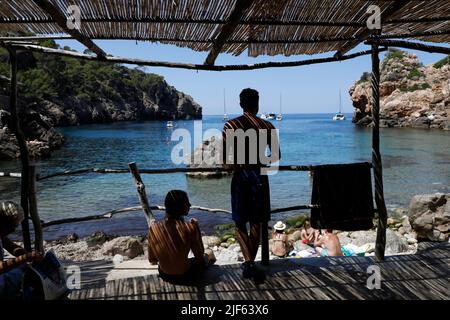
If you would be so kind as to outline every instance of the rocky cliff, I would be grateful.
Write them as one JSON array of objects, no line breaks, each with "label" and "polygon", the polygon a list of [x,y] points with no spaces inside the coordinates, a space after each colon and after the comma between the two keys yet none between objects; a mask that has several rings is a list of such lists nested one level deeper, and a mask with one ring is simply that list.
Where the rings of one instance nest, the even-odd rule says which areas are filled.
[{"label": "rocky cliff", "polygon": [[[435,128],[450,130],[450,56],[432,65],[424,66],[418,59],[416,55],[402,51],[390,49],[381,65],[380,94],[381,107],[380,112],[380,127],[402,127]],[[359,125],[366,126],[372,126],[371,109],[371,96],[370,73],[364,73],[360,80],[351,87],[349,91],[354,108],[353,122]]]},{"label": "rocky cliff", "polygon": [[[182,119],[202,119],[202,108],[190,96],[169,85],[161,76],[145,72],[139,68],[131,69],[121,65],[92,61],[84,61],[66,57],[48,56],[38,53],[21,53],[18,66],[18,81],[19,111],[23,119],[22,127],[29,145],[32,157],[48,156],[50,152],[63,144],[63,137],[53,127],[124,121]],[[9,77],[8,58],[6,50],[0,49],[0,159],[9,159],[19,157],[18,148],[15,138],[8,129],[9,109],[9,86],[6,77]],[[54,48],[59,47],[53,42],[41,43]]]}]

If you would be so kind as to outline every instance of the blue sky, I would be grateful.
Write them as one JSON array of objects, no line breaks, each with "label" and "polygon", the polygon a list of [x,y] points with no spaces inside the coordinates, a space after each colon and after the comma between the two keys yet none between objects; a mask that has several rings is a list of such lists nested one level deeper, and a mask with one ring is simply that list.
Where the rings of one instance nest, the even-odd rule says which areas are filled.
[{"label": "blue sky", "polygon": [[[279,112],[279,97],[281,92],[283,104],[283,113],[334,113],[338,111],[339,97],[339,90],[342,90],[342,105],[343,112],[353,112],[348,89],[361,76],[362,72],[371,70],[370,56],[364,56],[352,60],[300,67],[262,69],[262,70],[218,72],[146,67],[146,71],[162,75],[169,84],[190,95],[203,107],[203,115],[223,114],[223,90],[226,89],[227,113],[232,114],[237,114],[241,112],[238,98],[240,91],[244,88],[250,87],[258,90],[260,94],[260,112]],[[100,40],[95,42],[109,54],[117,56],[163,61],[203,63],[208,52],[197,52],[175,46],[125,40]],[[277,56],[273,57],[263,56],[256,58],[248,57],[245,51],[241,56],[235,57],[228,54],[220,54],[215,64],[247,64],[272,61],[289,61],[331,56],[333,53],[310,56],[295,56],[291,57]],[[446,56],[440,54],[432,54],[409,50],[415,53],[424,64],[430,64]],[[74,40],[62,40],[57,42],[62,46],[66,45],[80,52],[84,51],[85,47]],[[369,49],[369,46],[360,45],[351,52]],[[385,57],[383,52],[380,58]]]}]

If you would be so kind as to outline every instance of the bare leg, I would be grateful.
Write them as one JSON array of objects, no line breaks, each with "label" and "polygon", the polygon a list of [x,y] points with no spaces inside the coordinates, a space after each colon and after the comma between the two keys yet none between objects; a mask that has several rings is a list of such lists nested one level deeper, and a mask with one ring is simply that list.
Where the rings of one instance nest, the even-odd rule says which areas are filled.
[{"label": "bare leg", "polygon": [[236,224],[236,238],[238,242],[240,245],[241,249],[245,262],[251,262],[254,260],[253,255],[253,253],[249,237],[247,232],[247,228],[245,223],[238,223],[240,224]]},{"label": "bare leg", "polygon": [[260,242],[261,232],[261,224],[257,223],[258,224],[251,224],[250,229],[250,235],[249,240],[251,253],[252,261],[254,261],[256,257],[258,250]]}]

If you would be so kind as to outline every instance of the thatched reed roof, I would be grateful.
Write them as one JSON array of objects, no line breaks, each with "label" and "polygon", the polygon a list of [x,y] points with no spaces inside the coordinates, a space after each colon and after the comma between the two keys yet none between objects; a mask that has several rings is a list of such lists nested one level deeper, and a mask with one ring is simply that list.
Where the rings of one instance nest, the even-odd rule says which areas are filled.
[{"label": "thatched reed roof", "polygon": [[67,6],[77,4],[81,10],[81,36],[92,39],[132,39],[153,41],[185,47],[198,51],[211,51],[223,27],[228,23],[237,3],[248,2],[250,7],[236,16],[237,24],[226,38],[223,46],[218,46],[219,51],[238,55],[248,49],[248,56],[314,54],[332,51],[349,50],[373,33],[366,28],[367,8],[374,3],[381,8],[383,23],[382,36],[389,37],[395,35],[404,38],[411,38],[434,42],[450,43],[450,2],[446,0],[430,0],[426,1],[408,0],[384,0],[380,1],[358,0],[259,0],[252,1],[238,0],[52,0],[9,0],[0,2],[0,32],[11,31],[31,32],[40,35],[67,33],[55,19],[54,15],[42,9],[42,2],[49,2],[57,7],[67,17]]}]

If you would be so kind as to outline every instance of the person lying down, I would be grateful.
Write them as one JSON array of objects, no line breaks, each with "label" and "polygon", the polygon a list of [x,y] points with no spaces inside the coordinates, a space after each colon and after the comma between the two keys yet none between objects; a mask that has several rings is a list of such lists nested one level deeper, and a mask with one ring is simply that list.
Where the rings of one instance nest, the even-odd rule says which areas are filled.
[{"label": "person lying down", "polygon": [[[193,218],[188,222],[184,222],[184,217],[188,215],[191,205],[189,201],[187,193],[181,190],[171,190],[167,195],[165,199],[166,215],[164,219],[151,224],[148,235],[148,258],[150,263],[154,265],[158,264],[158,271],[161,278],[166,281],[173,283],[180,283],[189,282],[200,278],[205,269],[216,261],[212,250],[207,249],[205,253],[200,230],[197,220]],[[195,258],[187,258],[191,249]]]}]

